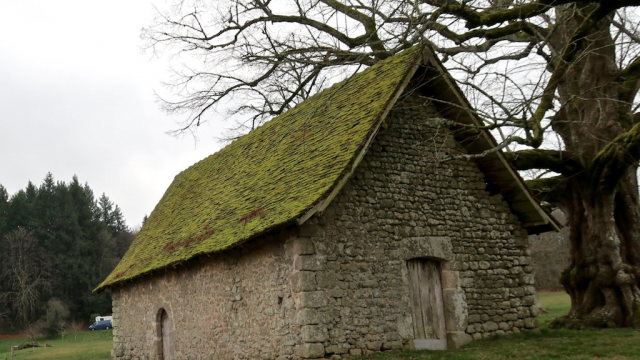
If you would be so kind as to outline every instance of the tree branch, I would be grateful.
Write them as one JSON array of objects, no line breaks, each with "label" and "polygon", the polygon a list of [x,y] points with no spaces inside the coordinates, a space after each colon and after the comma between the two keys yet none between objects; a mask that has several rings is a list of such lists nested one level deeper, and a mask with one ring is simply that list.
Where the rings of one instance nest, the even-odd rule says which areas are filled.
[{"label": "tree branch", "polygon": [[583,170],[579,162],[573,159],[572,155],[565,151],[534,149],[528,149],[512,152],[507,152],[504,154],[507,159],[510,160],[517,170],[546,169],[567,176],[571,176]]},{"label": "tree branch", "polygon": [[637,93],[640,88],[640,57],[637,57],[624,69],[620,72],[619,79],[620,83],[618,93],[619,91],[620,100],[627,103],[632,103]]},{"label": "tree branch", "polygon": [[592,185],[602,193],[607,194],[615,190],[615,186],[631,165],[637,163],[640,159],[640,122],[628,131],[620,135],[607,145],[597,154],[590,167],[591,181]]},{"label": "tree branch", "polygon": [[567,182],[563,176],[557,176],[555,177],[541,178],[525,181],[526,184],[538,198],[543,201],[548,202],[556,206],[563,202],[565,198]]}]

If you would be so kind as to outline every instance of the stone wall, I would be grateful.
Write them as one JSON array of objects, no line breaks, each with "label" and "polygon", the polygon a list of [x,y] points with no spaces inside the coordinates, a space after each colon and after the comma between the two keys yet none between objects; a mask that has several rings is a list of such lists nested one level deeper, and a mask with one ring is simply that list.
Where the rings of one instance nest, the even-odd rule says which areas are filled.
[{"label": "stone wall", "polygon": [[312,218],[300,228],[299,250],[295,255],[293,291],[298,313],[297,319],[302,327],[302,342],[296,349],[301,357],[341,357],[410,346],[414,338],[406,259],[427,257],[441,260],[447,332],[450,348],[472,339],[536,328],[533,279],[526,243],[526,234],[500,195],[491,195],[485,189],[484,177],[473,161],[458,160],[440,161],[447,156],[464,151],[451,135],[432,104],[422,107],[426,100],[413,95],[397,105],[354,175],[323,215]]},{"label": "stone wall", "polygon": [[155,360],[157,352],[156,329],[159,309],[165,309],[172,323],[170,337],[174,359],[272,359],[293,354],[293,346],[301,341],[297,331],[292,331],[294,305],[289,285],[292,268],[291,254],[286,252],[285,240],[291,237],[286,233],[280,236],[259,239],[241,248],[191,262],[174,270],[163,270],[121,287],[116,287],[113,291],[114,333],[114,349],[111,357],[117,359]]}]

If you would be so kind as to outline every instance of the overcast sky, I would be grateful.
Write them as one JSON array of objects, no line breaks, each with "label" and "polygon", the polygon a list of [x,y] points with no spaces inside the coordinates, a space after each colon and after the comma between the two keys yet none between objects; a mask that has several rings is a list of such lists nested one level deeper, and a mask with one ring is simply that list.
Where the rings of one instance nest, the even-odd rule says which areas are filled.
[{"label": "overcast sky", "polygon": [[141,51],[140,29],[150,23],[155,11],[150,1],[30,0],[0,0],[0,183],[12,194],[25,187],[30,180],[38,186],[50,171],[56,180],[68,182],[75,173],[82,183],[88,182],[97,197],[104,192],[112,201],[120,206],[129,226],[140,225],[143,216],[150,213],[177,173],[216,151],[222,146],[214,137],[220,135],[217,125],[203,126],[198,132],[198,143],[192,137],[176,138],[164,133],[175,128],[178,118],[171,118],[159,110],[154,97],[154,90],[162,91],[161,80],[167,79],[169,64],[165,59],[155,59]]}]

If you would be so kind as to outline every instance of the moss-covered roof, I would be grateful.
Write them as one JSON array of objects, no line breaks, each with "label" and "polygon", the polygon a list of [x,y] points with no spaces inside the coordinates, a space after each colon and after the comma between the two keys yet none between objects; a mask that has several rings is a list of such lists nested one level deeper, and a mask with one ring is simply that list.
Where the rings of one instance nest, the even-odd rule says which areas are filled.
[{"label": "moss-covered roof", "polygon": [[352,163],[379,124],[405,79],[412,75],[421,53],[419,47],[414,47],[384,61],[314,96],[222,149],[178,174],[148,219],[125,255],[113,272],[98,286],[98,290],[201,255],[224,250],[282,225],[293,222],[326,197],[349,171]]}]

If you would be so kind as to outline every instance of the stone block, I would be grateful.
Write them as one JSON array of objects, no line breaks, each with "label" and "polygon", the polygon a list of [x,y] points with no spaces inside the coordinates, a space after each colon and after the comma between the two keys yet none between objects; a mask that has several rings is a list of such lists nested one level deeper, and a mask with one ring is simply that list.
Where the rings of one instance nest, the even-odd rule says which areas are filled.
[{"label": "stone block", "polygon": [[453,249],[450,237],[430,236],[424,236],[422,237],[409,237],[403,238],[399,251],[402,259],[406,260],[419,257],[427,257],[440,259],[450,261],[453,259]]},{"label": "stone block", "polygon": [[305,308],[297,311],[295,322],[299,325],[305,325],[326,324],[330,318],[323,312],[321,312],[314,308]]},{"label": "stone block", "polygon": [[317,343],[309,343],[307,344],[302,344],[299,348],[298,355],[303,358],[308,359],[315,359],[324,357],[325,353],[324,345]]},{"label": "stone block", "polygon": [[316,276],[315,272],[307,271],[299,271],[293,273],[291,277],[291,286],[293,291],[296,292],[313,291],[317,289],[316,280]]},{"label": "stone block", "polygon": [[401,341],[397,340],[399,341],[394,341],[386,342],[382,344],[382,350],[395,350],[402,349],[403,347],[402,341]]},{"label": "stone block", "polygon": [[325,306],[329,303],[326,294],[322,291],[312,291],[310,292],[306,292],[300,293],[299,302],[300,308],[317,308]]},{"label": "stone block", "polygon": [[373,341],[371,342],[367,342],[366,345],[367,350],[378,351],[380,350],[382,346],[382,342],[380,341]]},{"label": "stone block", "polygon": [[465,345],[469,343],[473,340],[472,336],[460,331],[454,332],[447,332],[447,346],[449,350],[453,350],[458,349]]},{"label": "stone block", "polygon": [[503,319],[507,321],[516,321],[518,318],[517,314],[512,313],[508,313],[503,315]]},{"label": "stone block", "polygon": [[537,318],[526,318],[522,321],[524,322],[524,327],[528,329],[538,328],[538,322]]},{"label": "stone block", "polygon": [[296,255],[308,255],[315,254],[315,250],[314,245],[311,239],[302,237],[303,238],[296,238],[293,243],[293,253]]},{"label": "stone block", "polygon": [[349,352],[350,355],[353,356],[362,356],[362,350],[360,349],[350,349]]},{"label": "stone block", "polygon": [[515,246],[519,248],[528,248],[529,246],[528,237],[526,236],[516,236],[515,239]]},{"label": "stone block", "polygon": [[495,331],[499,329],[499,325],[492,321],[488,321],[483,324],[483,331]]},{"label": "stone block", "polygon": [[294,262],[294,270],[303,271],[317,271],[324,270],[324,264],[323,260],[313,255],[300,255],[295,257]]},{"label": "stone block", "polygon": [[465,331],[468,324],[468,309],[465,292],[461,289],[443,289],[443,300],[444,304],[446,328],[451,331]]},{"label": "stone block", "polygon": [[326,292],[328,296],[336,298],[341,298],[345,296],[345,291],[341,289],[330,289],[326,291]]},{"label": "stone block", "polygon": [[332,345],[325,348],[326,355],[327,354],[339,354],[337,355],[346,354],[348,351],[348,349],[344,347],[337,345]]},{"label": "stone block", "polygon": [[338,287],[338,279],[335,273],[326,271],[322,271],[324,272],[318,272],[316,277],[316,281],[319,288],[324,289],[332,289]]},{"label": "stone block", "polygon": [[301,334],[303,342],[308,343],[317,343],[326,341],[328,338],[328,332],[326,326],[322,325],[303,325],[302,328]]},{"label": "stone block", "polygon": [[461,285],[460,276],[458,271],[453,271],[443,270],[441,273],[442,283],[442,287],[445,289],[456,289],[461,287]]},{"label": "stone block", "polygon": [[520,328],[524,326],[524,324],[523,320],[518,320],[514,322],[514,326],[518,328]]}]

